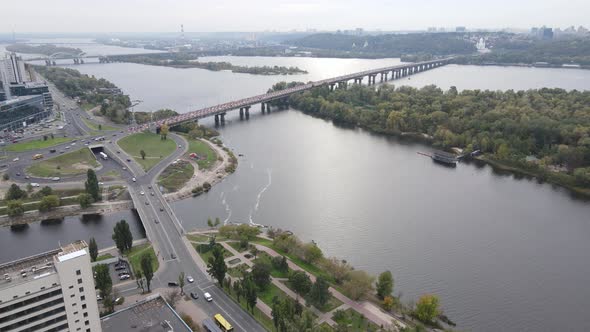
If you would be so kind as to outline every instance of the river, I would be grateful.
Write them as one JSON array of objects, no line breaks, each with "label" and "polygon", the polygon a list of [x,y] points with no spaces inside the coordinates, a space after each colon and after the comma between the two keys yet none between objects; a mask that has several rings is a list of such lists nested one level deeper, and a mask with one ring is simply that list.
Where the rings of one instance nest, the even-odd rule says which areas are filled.
[{"label": "river", "polygon": [[[588,276],[590,272],[587,255],[590,250],[590,204],[554,186],[493,171],[488,165],[460,164],[456,169],[444,168],[415,152],[430,150],[426,146],[371,134],[359,129],[341,128],[327,121],[311,117],[294,110],[278,111],[263,116],[255,105],[248,121],[240,121],[234,112],[220,131],[224,142],[238,154],[242,154],[237,171],[205,195],[175,203],[173,207],[187,229],[205,227],[208,216],[234,222],[253,222],[291,230],[307,241],[316,240],[326,254],[346,259],[356,267],[376,273],[389,269],[395,276],[395,293],[401,293],[403,301],[415,300],[421,294],[434,293],[440,296],[444,310],[461,330],[486,331],[521,331],[590,330]],[[181,112],[263,92],[276,82],[284,80],[311,80],[398,63],[398,59],[363,60],[348,59],[230,57],[207,57],[201,61],[227,61],[241,65],[293,65],[309,71],[308,75],[288,76],[258,76],[192,69],[178,69],[130,64],[83,65],[76,68],[83,72],[110,80],[136,99],[144,100],[135,110],[175,109]],[[461,89],[521,89],[547,86],[590,91],[590,71],[571,69],[459,66],[452,65],[419,74],[393,84],[455,86]]]}]

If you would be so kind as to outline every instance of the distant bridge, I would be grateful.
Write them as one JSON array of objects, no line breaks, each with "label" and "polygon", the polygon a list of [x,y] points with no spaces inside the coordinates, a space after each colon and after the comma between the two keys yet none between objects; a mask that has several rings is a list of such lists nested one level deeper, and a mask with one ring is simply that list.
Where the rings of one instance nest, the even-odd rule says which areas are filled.
[{"label": "distant bridge", "polygon": [[174,126],[186,122],[192,121],[211,116],[215,116],[215,124],[224,123],[226,112],[239,109],[240,113],[240,118],[244,116],[249,117],[249,110],[253,104],[261,104],[261,109],[263,113],[266,107],[270,108],[269,102],[286,98],[293,94],[309,90],[316,87],[325,86],[329,86],[332,91],[335,87],[346,88],[349,81],[353,80],[355,84],[361,84],[364,78],[368,77],[368,85],[372,85],[376,84],[376,77],[380,75],[380,82],[387,81],[390,74],[392,79],[396,79],[439,67],[448,64],[452,58],[450,58],[436,60],[405,64],[359,72],[313,82],[296,86],[291,88],[246,98],[197,110],[160,120],[129,128],[133,131],[141,131],[163,125]]}]

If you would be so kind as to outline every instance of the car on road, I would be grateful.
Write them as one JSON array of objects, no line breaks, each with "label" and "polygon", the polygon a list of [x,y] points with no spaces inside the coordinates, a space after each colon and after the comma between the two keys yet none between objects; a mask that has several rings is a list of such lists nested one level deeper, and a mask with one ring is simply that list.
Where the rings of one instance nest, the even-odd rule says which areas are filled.
[{"label": "car on road", "polygon": [[154,223],[156,224],[160,224],[159,223],[158,219],[154,219]]},{"label": "car on road", "polygon": [[59,153],[62,154],[66,151],[61,150]]},{"label": "car on road", "polygon": [[101,301],[103,299],[98,293],[96,297],[97,299],[97,301]]},{"label": "car on road", "polygon": [[21,176],[21,174],[22,173],[18,172],[17,171],[16,176]]},{"label": "car on road", "polygon": [[141,190],[140,195],[145,195],[144,191],[142,191]]},{"label": "car on road", "polygon": [[161,212],[164,211],[163,207],[160,207],[160,210]]},{"label": "car on road", "polygon": [[65,149],[70,149],[70,146],[66,146]]},{"label": "car on road", "polygon": [[191,292],[190,295],[194,300],[195,298],[195,300],[199,298],[199,295],[195,292]]},{"label": "car on road", "polygon": [[178,282],[174,281],[169,281],[168,284],[169,287],[177,287],[179,286]]},{"label": "car on road", "polygon": [[127,160],[126,158],[127,162],[131,162],[131,159],[127,158]]},{"label": "car on road", "polygon": [[56,149],[50,149],[49,152],[51,153],[55,153],[56,151]]},{"label": "car on road", "polygon": [[153,196],[156,194],[153,192],[150,193],[152,197]]},{"label": "car on road", "polygon": [[194,281],[193,277],[191,276],[187,276],[187,280],[189,283],[193,283]]},{"label": "car on road", "polygon": [[38,183],[31,183],[31,186],[34,187],[40,187],[40,184]]},{"label": "car on road", "polygon": [[60,181],[60,177],[54,177],[53,176],[52,181]]},{"label": "car on road", "polygon": [[98,182],[98,185],[104,185],[104,183],[102,182]]},{"label": "car on road", "polygon": [[116,153],[119,154],[120,154],[120,151],[117,150]]},{"label": "car on road", "polygon": [[13,162],[16,162],[20,160],[20,159],[21,158],[17,157],[13,159]]},{"label": "car on road", "polygon": [[130,278],[130,275],[129,274],[126,274],[122,275],[118,278],[121,280],[126,280]]},{"label": "car on road", "polygon": [[152,189],[152,186],[150,185],[148,185],[148,189]]},{"label": "car on road", "polygon": [[149,205],[149,201],[147,201],[146,200],[145,205]]},{"label": "car on road", "polygon": [[30,176],[26,175],[25,178],[26,179],[30,179]]},{"label": "car on road", "polygon": [[136,182],[136,178],[134,176],[132,179],[133,182]]},{"label": "car on road", "polygon": [[207,292],[206,293],[205,291],[204,296],[207,302],[211,302],[213,299],[211,295]]},{"label": "car on road", "polygon": [[170,257],[171,255],[171,259],[176,259],[176,255],[173,253],[171,253]]}]

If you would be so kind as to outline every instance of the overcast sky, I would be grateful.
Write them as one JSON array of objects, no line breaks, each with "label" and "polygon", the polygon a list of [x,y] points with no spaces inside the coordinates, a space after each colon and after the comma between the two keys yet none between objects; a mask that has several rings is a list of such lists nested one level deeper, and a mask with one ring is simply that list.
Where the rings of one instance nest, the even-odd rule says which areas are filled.
[{"label": "overcast sky", "polygon": [[429,26],[445,27],[464,26],[471,28],[497,28],[508,27],[527,28],[534,26],[566,27],[572,25],[590,25],[590,0],[486,0],[286,0],[81,0],[2,0],[0,7],[0,32],[138,32],[178,32],[180,24],[184,24],[185,31],[200,32],[284,30],[313,28],[321,30],[349,29],[359,27],[369,30],[407,30],[424,29]]}]

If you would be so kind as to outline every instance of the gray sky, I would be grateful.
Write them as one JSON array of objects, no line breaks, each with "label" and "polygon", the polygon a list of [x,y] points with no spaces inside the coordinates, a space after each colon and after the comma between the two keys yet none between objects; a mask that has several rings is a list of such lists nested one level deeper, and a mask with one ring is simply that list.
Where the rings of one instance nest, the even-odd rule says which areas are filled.
[{"label": "gray sky", "polygon": [[221,31],[303,30],[309,28],[331,30],[361,27],[370,30],[378,29],[387,30],[423,29],[429,26],[453,27],[461,25],[473,28],[494,28],[509,27],[526,28],[544,25],[556,27],[590,25],[590,0],[489,0],[485,1],[471,0],[245,0],[91,0],[3,0],[0,9],[0,32],[113,32],[170,32],[179,30],[179,25],[183,23],[186,31],[204,32]]}]

